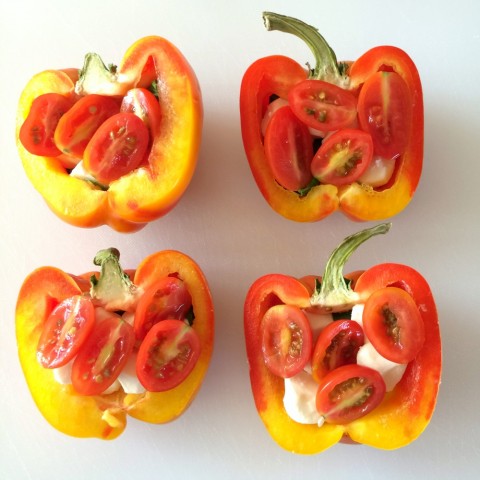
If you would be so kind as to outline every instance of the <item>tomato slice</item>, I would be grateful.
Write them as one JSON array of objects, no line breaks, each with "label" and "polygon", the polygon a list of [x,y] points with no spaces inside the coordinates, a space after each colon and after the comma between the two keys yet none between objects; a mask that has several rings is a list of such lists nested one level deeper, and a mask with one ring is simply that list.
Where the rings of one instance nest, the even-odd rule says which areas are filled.
[{"label": "tomato slice", "polygon": [[352,93],[333,84],[324,81],[309,79],[298,83],[290,90],[288,99],[292,109],[296,116],[305,124],[311,128],[321,131],[332,131],[347,127],[353,123],[356,119],[357,112],[356,108],[357,104],[357,100]]},{"label": "tomato slice", "polygon": [[265,155],[275,178],[280,185],[289,190],[296,191],[308,185],[312,177],[310,170],[310,165],[313,155],[312,137],[307,126],[298,119],[289,106],[284,106],[275,111],[267,126],[264,141]]},{"label": "tomato slice", "polygon": [[58,156],[62,153],[57,147],[54,141],[54,133],[60,119],[73,105],[73,99],[57,93],[49,93],[38,96],[32,103],[30,111],[19,131],[19,138],[23,146],[31,153],[35,155],[53,157]]},{"label": "tomato slice", "polygon": [[152,139],[157,135],[160,129],[162,114],[159,102],[155,95],[145,88],[135,88],[128,91],[122,102],[120,109],[121,112],[125,112],[132,113],[138,116],[148,128]]},{"label": "tomato slice", "polygon": [[134,330],[137,339],[143,340],[152,326],[162,320],[169,319],[174,319],[183,320],[192,305],[192,299],[183,281],[175,277],[165,277],[160,279],[147,289],[140,299],[135,310]]},{"label": "tomato slice", "polygon": [[84,168],[101,183],[108,184],[134,170],[142,163],[149,144],[149,131],[141,119],[133,113],[118,113],[107,119],[98,129],[90,140],[84,153]]},{"label": "tomato slice", "polygon": [[326,326],[320,333],[316,342],[312,358],[312,376],[318,382],[331,371],[341,366],[356,363],[356,359],[359,349],[364,343],[364,334],[362,328],[358,322],[350,320],[337,320]]},{"label": "tomato slice", "polygon": [[364,330],[375,349],[385,358],[396,363],[407,363],[413,360],[422,348],[425,338],[424,324],[419,310],[413,298],[402,288],[392,287],[385,287],[372,293],[366,301],[362,317]]},{"label": "tomato slice", "polygon": [[412,98],[407,84],[399,74],[391,71],[379,71],[367,79],[360,92],[358,102],[358,118],[362,129],[370,133],[373,139],[375,153],[386,158],[393,158],[403,153],[409,140],[412,122]]},{"label": "tomato slice", "polygon": [[64,300],[57,305],[50,314],[45,323],[37,348],[37,358],[40,364],[46,368],[56,368],[64,365],[70,361],[77,353],[91,332],[95,324],[95,313],[93,304],[90,298],[80,295],[75,295]]},{"label": "tomato slice", "polygon": [[279,304],[268,309],[263,318],[262,325],[262,350],[265,363],[270,372],[277,376],[284,378],[288,378],[293,376],[302,370],[310,359],[312,348],[312,331],[307,317],[303,311],[297,307],[289,305]]},{"label": "tomato slice", "polygon": [[80,98],[73,106],[60,120],[55,131],[54,139],[57,146],[62,152],[82,159],[86,146],[98,128],[106,119],[119,112],[120,106],[117,100],[111,97],[93,94]]},{"label": "tomato slice", "polygon": [[135,341],[133,327],[116,315],[112,315],[97,322],[94,329],[80,350],[73,362],[72,371],[72,384],[75,391],[81,395],[99,395],[114,383],[131,354]]},{"label": "tomato slice", "polygon": [[318,411],[325,419],[326,423],[339,424],[346,424],[364,416],[377,407],[383,400],[386,390],[385,382],[377,371],[367,367],[352,364],[342,366],[328,373],[320,382],[316,398],[316,406]]},{"label": "tomato slice", "polygon": [[311,171],[314,177],[318,179],[321,183],[330,184],[339,186],[353,183],[368,169],[373,157],[373,144],[371,136],[367,133],[356,129],[342,129],[332,134],[325,139],[313,158],[311,165]]},{"label": "tomato slice", "polygon": [[169,390],[174,388],[183,382],[194,368],[200,355],[201,346],[198,335],[194,329],[181,320],[167,319],[156,324],[150,329],[140,346],[137,357],[136,370],[139,381],[148,391],[157,392]]}]

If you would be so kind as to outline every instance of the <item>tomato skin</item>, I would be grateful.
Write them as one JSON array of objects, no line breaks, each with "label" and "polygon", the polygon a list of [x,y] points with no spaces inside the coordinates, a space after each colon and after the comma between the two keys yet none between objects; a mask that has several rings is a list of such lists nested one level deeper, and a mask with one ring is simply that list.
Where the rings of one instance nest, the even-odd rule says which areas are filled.
[{"label": "tomato skin", "polygon": [[321,381],[317,393],[316,402],[317,410],[324,416],[326,423],[339,424],[347,424],[366,415],[377,407],[383,400],[386,390],[384,380],[376,370],[355,364],[338,367],[327,374]]},{"label": "tomato skin", "polygon": [[339,186],[353,183],[366,171],[372,160],[373,156],[373,144],[371,136],[367,133],[356,129],[343,129],[334,133],[325,139],[313,159],[311,165],[311,170],[314,177],[318,179],[321,183],[330,184]]},{"label": "tomato skin", "polygon": [[57,147],[63,152],[67,154],[82,159],[86,146],[98,128],[106,119],[119,112],[120,107],[118,101],[111,97],[95,94],[91,94],[79,99],[67,113],[60,120],[55,131],[54,138]]},{"label": "tomato skin", "polygon": [[89,141],[84,153],[84,168],[102,183],[108,184],[134,170],[141,164],[149,144],[149,131],[141,119],[133,113],[118,113],[107,119],[98,129]]},{"label": "tomato skin", "polygon": [[326,326],[320,333],[314,348],[312,359],[312,376],[318,382],[331,371],[341,366],[356,363],[356,357],[359,349],[364,343],[364,334],[362,329],[358,322],[350,320],[337,320]]},{"label": "tomato skin", "polygon": [[192,299],[183,281],[175,277],[163,277],[147,289],[140,299],[135,310],[134,330],[137,339],[143,340],[153,325],[160,321],[167,319],[174,319],[183,320],[192,305]]},{"label": "tomato skin", "polygon": [[310,165],[313,155],[312,137],[307,126],[300,121],[289,106],[284,106],[275,111],[267,126],[264,141],[265,153],[266,157],[274,176],[278,183],[288,190],[296,191],[306,186],[310,181],[312,177],[310,170]]},{"label": "tomato skin", "polygon": [[19,136],[21,142],[26,149],[31,153],[35,155],[53,157],[58,156],[62,153],[57,147],[54,141],[54,133],[60,119],[73,105],[73,99],[64,95],[56,93],[47,93],[36,97],[32,103],[30,111],[20,129]]},{"label": "tomato skin", "polygon": [[288,99],[292,109],[296,116],[305,124],[309,127],[321,131],[332,131],[347,127],[355,121],[357,113],[357,100],[352,93],[333,84],[320,80],[307,79],[296,84],[290,91],[288,95]]},{"label": "tomato skin", "polygon": [[42,366],[46,368],[56,368],[64,365],[70,361],[77,353],[90,334],[95,324],[95,313],[93,304],[89,298],[82,295],[76,295],[67,298],[60,302],[52,311],[46,321],[38,343],[37,352],[37,359]]},{"label": "tomato skin", "polygon": [[120,112],[124,112],[133,113],[141,119],[148,128],[152,139],[157,135],[160,129],[162,114],[159,102],[155,95],[145,88],[135,88],[130,90],[129,90],[122,100]]},{"label": "tomato skin", "polygon": [[267,367],[273,374],[283,378],[288,378],[293,376],[304,368],[310,358],[312,349],[312,331],[308,319],[301,309],[292,305],[279,304],[281,305],[275,305],[268,309],[263,317],[262,324],[262,350],[265,363]]},{"label": "tomato skin", "polygon": [[425,332],[424,323],[417,305],[411,295],[401,288],[393,287],[386,287],[373,292],[366,301],[363,313],[363,325],[366,334],[377,351],[384,357],[393,362],[405,364],[413,360],[423,347],[425,340]]},{"label": "tomato skin", "polygon": [[161,392],[173,389],[184,381],[194,368],[200,355],[201,346],[198,335],[194,329],[181,320],[168,319],[157,323],[151,328],[140,346],[137,357],[136,370],[138,378],[143,386],[151,392]]},{"label": "tomato skin", "polygon": [[75,391],[81,395],[99,395],[115,382],[133,349],[135,341],[133,327],[116,315],[112,315],[98,322],[93,331],[74,360],[72,368],[72,384]]},{"label": "tomato skin", "polygon": [[358,102],[358,117],[361,128],[372,135],[375,153],[387,159],[394,158],[405,152],[410,136],[412,125],[412,98],[407,84],[398,73],[387,71],[379,71],[370,76],[360,90]]}]

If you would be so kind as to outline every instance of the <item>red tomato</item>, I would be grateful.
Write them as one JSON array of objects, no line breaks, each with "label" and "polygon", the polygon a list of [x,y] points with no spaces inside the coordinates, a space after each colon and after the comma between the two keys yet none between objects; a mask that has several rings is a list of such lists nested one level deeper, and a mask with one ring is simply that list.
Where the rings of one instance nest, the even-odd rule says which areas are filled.
[{"label": "red tomato", "polygon": [[135,340],[133,327],[116,315],[111,316],[99,321],[74,360],[72,368],[72,384],[75,391],[81,395],[99,395],[114,383],[128,359],[133,349]]},{"label": "red tomato", "polygon": [[316,406],[319,413],[324,416],[326,422],[334,424],[347,424],[365,415],[377,407],[385,397],[386,387],[383,378],[377,371],[367,367],[352,364],[342,366],[331,371],[321,380],[316,397]]},{"label": "red tomato", "polygon": [[146,290],[139,301],[135,312],[134,329],[137,339],[143,340],[146,335],[153,325],[168,318],[173,319],[183,320],[192,305],[191,297],[183,281],[175,277],[163,277]]},{"label": "red tomato", "polygon": [[358,102],[358,118],[362,129],[370,133],[373,139],[375,153],[385,158],[393,158],[403,153],[409,140],[412,123],[412,98],[408,86],[401,76],[394,72],[381,71],[372,75],[365,83],[360,92]]},{"label": "red tomato", "polygon": [[371,136],[367,133],[360,130],[352,129],[342,129],[332,134],[325,139],[313,159],[311,165],[311,171],[314,177],[318,179],[321,183],[330,184],[339,186],[353,183],[366,171],[372,160],[373,156],[373,144]]},{"label": "red tomato", "polygon": [[333,84],[319,80],[313,80],[309,79],[298,83],[290,90],[288,99],[292,109],[296,116],[307,126],[320,131],[332,131],[347,127],[355,121],[357,113],[356,109],[357,101],[353,94]]},{"label": "red tomato", "polygon": [[285,106],[275,111],[267,126],[264,140],[265,154],[274,176],[278,183],[288,190],[296,191],[306,186],[310,181],[312,177],[310,170],[310,165],[313,155],[312,137],[307,126],[300,121],[294,114],[289,106]]},{"label": "red tomato", "polygon": [[167,319],[155,324],[149,331],[140,346],[137,357],[136,370],[139,381],[148,391],[159,392],[172,389],[181,384],[193,369],[200,355],[201,344],[198,335],[194,329],[181,320]]},{"label": "red tomato", "polygon": [[54,141],[54,136],[55,130],[60,119],[73,105],[73,99],[57,93],[49,93],[38,96],[32,103],[30,111],[20,129],[19,136],[22,145],[31,153],[35,155],[53,157],[61,154]]},{"label": "red tomato", "polygon": [[364,334],[362,328],[356,321],[348,320],[337,320],[326,326],[320,333],[313,352],[312,363],[312,376],[318,382],[327,374],[331,371],[341,366],[356,363],[356,359],[359,348],[364,344]]},{"label": "red tomato", "polygon": [[128,91],[121,104],[120,111],[123,112],[133,113],[139,117],[149,129],[152,140],[159,132],[162,114],[158,99],[148,90],[144,88],[135,88]]},{"label": "red tomato", "polygon": [[362,316],[364,331],[374,347],[382,356],[393,362],[405,364],[413,360],[417,355],[423,346],[425,339],[424,323],[415,301],[405,290],[395,287],[384,287],[371,294],[366,302]]},{"label": "red tomato", "polygon": [[93,328],[95,323],[95,313],[93,304],[89,298],[81,295],[77,295],[72,297],[67,298],[57,305],[51,313],[45,323],[37,348],[37,359],[43,367],[50,368],[56,368],[66,364],[75,356],[89,335]]},{"label": "red tomato", "polygon": [[133,113],[118,113],[107,119],[98,129],[90,140],[84,153],[84,168],[101,183],[107,184],[134,170],[141,164],[149,145],[149,131],[141,119]]},{"label": "red tomato", "polygon": [[119,103],[114,98],[95,94],[91,94],[81,98],[74,105],[60,120],[55,131],[54,138],[57,147],[66,154],[81,158],[88,143],[98,128],[106,119],[119,112]]},{"label": "red tomato", "polygon": [[312,331],[307,317],[302,310],[295,306],[280,304],[282,305],[276,305],[267,310],[262,321],[262,328],[263,332],[262,341],[262,349],[266,366],[273,374],[283,378],[288,378],[293,376],[302,370],[310,359],[312,348]]}]

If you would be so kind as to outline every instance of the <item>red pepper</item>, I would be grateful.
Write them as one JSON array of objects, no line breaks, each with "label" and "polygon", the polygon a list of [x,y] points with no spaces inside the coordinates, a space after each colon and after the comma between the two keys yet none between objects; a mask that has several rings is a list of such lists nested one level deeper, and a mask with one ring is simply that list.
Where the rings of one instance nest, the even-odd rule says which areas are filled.
[{"label": "red pepper", "polygon": [[[383,449],[394,449],[405,446],[417,438],[427,426],[433,414],[440,382],[441,366],[441,342],[436,308],[430,288],[425,279],[411,267],[389,263],[377,265],[363,272],[355,272],[347,282],[342,274],[343,266],[356,247],[373,235],[384,233],[390,229],[390,224],[383,224],[350,236],[333,252],[327,264],[323,278],[311,276],[300,279],[280,274],[266,275],[255,281],[249,290],[245,300],[244,321],[247,354],[250,367],[251,385],[256,407],[261,418],[274,440],[286,450],[298,453],[311,454],[320,452],[340,441],[352,441]],[[283,404],[284,390],[284,379],[272,373],[267,366],[262,341],[264,330],[263,318],[268,310],[275,305],[287,305],[296,307],[304,312],[341,312],[334,314],[346,319],[356,304],[366,304],[375,292],[381,291],[385,287],[401,291],[408,296],[421,320],[424,333],[424,342],[415,357],[409,361],[404,374],[396,385],[371,412],[346,423],[302,424],[295,421],[288,415]],[[328,352],[331,357],[334,346],[333,342]],[[367,319],[363,318],[364,330]]]},{"label": "red pepper", "polygon": [[[101,266],[101,271],[75,276],[53,267],[39,267],[26,278],[19,293],[16,310],[16,334],[20,361],[29,389],[38,408],[49,423],[63,433],[77,437],[97,437],[103,439],[113,439],[122,433],[126,426],[126,415],[155,424],[166,423],[181,415],[193,400],[200,387],[209,364],[213,347],[214,329],[214,316],[212,300],[206,279],[197,264],[187,256],[177,251],[162,251],[145,258],[135,271],[122,272],[118,262],[118,251],[110,249],[97,253],[96,264]],[[82,358],[91,353],[106,327],[119,340],[114,346],[122,345],[126,355],[136,355],[136,367],[139,372],[140,351],[145,342],[144,335],[135,335],[146,328],[146,309],[152,315],[160,310],[162,296],[171,293],[174,297],[178,284],[182,285],[189,300],[184,307],[191,312],[188,316],[180,307],[167,311],[167,320],[159,316],[155,324],[149,316],[150,330],[164,329],[162,325],[182,329],[188,336],[196,339],[195,349],[198,356],[193,359],[192,368],[177,385],[163,385],[153,391],[148,388],[142,393],[127,393],[121,388],[112,393],[92,392],[101,378],[96,378],[88,385],[84,381],[92,368],[88,361],[82,364]],[[45,364],[55,366],[48,355],[53,351],[48,343],[42,350],[37,347],[47,326],[47,321],[56,307],[81,298],[81,304],[92,302],[95,307],[95,326],[81,345],[73,360],[72,379],[81,371],[80,367],[89,367],[76,378],[83,391],[77,391],[74,384],[56,382],[52,368],[45,368]],[[79,322],[57,331],[67,343],[81,326]],[[104,353],[96,357],[103,361],[103,377],[108,377],[110,365],[109,358],[114,358],[113,354],[108,354],[108,343]],[[136,316],[133,329],[124,319],[126,315]],[[159,284],[165,285],[170,280],[174,290],[161,290]],[[65,324],[74,320],[71,312]],[[168,382],[175,378],[168,370]],[[128,312],[120,318],[118,310]],[[141,373],[148,377],[149,373],[143,368]],[[137,343],[132,347],[133,335]],[[142,312],[136,315],[140,304]],[[55,319],[63,319],[60,314]],[[140,364],[148,367],[148,362]],[[151,335],[148,331],[145,340]]]},{"label": "red pepper", "polygon": [[[413,196],[420,179],[423,160],[423,106],[422,89],[417,69],[408,55],[398,48],[389,46],[374,47],[354,62],[338,62],[333,51],[317,30],[296,19],[266,12],[264,18],[267,29],[292,33],[304,40],[315,55],[315,68],[306,70],[294,60],[281,55],[269,56],[255,61],[244,74],[240,92],[241,126],[244,146],[251,170],[259,189],[272,208],[286,218],[302,222],[318,221],[337,210],[356,220],[367,221],[389,218],[405,208]],[[372,135],[374,146],[373,156],[366,151],[344,149],[340,160],[330,151],[330,167],[339,170],[337,176],[348,175],[363,163],[371,166],[370,173],[378,166],[390,171],[379,180],[361,176],[345,185],[325,177],[318,170],[319,160],[306,162],[302,159],[309,153],[303,149],[304,138],[298,131],[298,127],[287,123],[283,130],[290,133],[290,141],[285,134],[276,141],[277,160],[269,158],[270,144],[265,145],[265,125],[271,113],[268,109],[274,99],[282,98],[281,105],[288,105],[302,122],[313,121],[317,130],[322,130],[322,122],[328,132],[342,132],[346,127]],[[283,183],[277,171],[286,168],[290,177],[303,178],[306,173],[312,181],[293,191]],[[311,85],[322,85],[333,97],[325,99],[320,113],[310,106],[326,93],[321,90],[310,92]],[[315,156],[324,155],[321,146]],[[351,142],[355,141],[354,133],[350,130]],[[308,171],[309,162],[312,162],[312,171]],[[361,162],[355,155],[364,157]],[[314,149],[321,140],[317,138]]]}]

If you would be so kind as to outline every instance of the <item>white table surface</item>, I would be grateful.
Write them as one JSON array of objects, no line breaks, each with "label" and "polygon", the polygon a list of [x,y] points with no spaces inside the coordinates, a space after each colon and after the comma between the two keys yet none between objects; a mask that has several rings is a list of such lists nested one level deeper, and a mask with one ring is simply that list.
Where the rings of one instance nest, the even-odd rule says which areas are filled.
[{"label": "white table surface", "polygon": [[[479,384],[480,210],[479,193],[480,79],[480,4],[476,0],[387,2],[374,0],[354,1],[185,1],[176,0],[80,2],[20,0],[0,3],[0,139],[2,168],[0,198],[1,245],[0,386],[0,478],[5,480],[162,478],[166,479],[389,478],[473,478],[480,467]],[[326,257],[342,238],[364,227],[336,214],[316,224],[299,224],[284,219],[268,207],[253,181],[243,150],[240,132],[238,101],[240,82],[246,67],[259,57],[280,52],[304,63],[313,61],[308,49],[291,35],[265,31],[261,17],[262,9],[295,16],[319,28],[341,59],[353,59],[374,45],[391,44],[405,49],[417,63],[423,84],[425,112],[425,158],[423,174],[416,195],[406,210],[393,219],[393,228],[387,236],[378,237],[361,247],[348,263],[347,271],[387,261],[409,264],[427,277],[436,299],[443,338],[443,376],[437,407],[430,425],[418,440],[401,450],[387,452],[363,446],[338,445],[317,456],[289,454],[274,443],[256,413],[250,388],[243,333],[243,301],[249,285],[262,274],[280,272],[297,276],[323,272]],[[112,442],[73,439],[54,430],[38,412],[30,396],[18,362],[14,329],[14,310],[18,291],[25,276],[38,266],[53,265],[75,274],[89,270],[96,250],[113,245],[121,249],[123,266],[133,268],[148,254],[171,247],[193,256],[208,277],[216,308],[216,340],[212,361],[202,388],[189,410],[175,422],[158,427],[130,419],[125,433]],[[205,111],[203,139],[196,175],[182,200],[171,213],[135,234],[119,234],[105,227],[85,231],[63,223],[52,214],[26,177],[17,156],[14,138],[16,104],[22,88],[34,73],[50,68],[81,66],[85,52],[97,51],[107,63],[118,63],[127,47],[140,37],[151,34],[162,35],[177,45],[193,65],[202,88]]]}]

